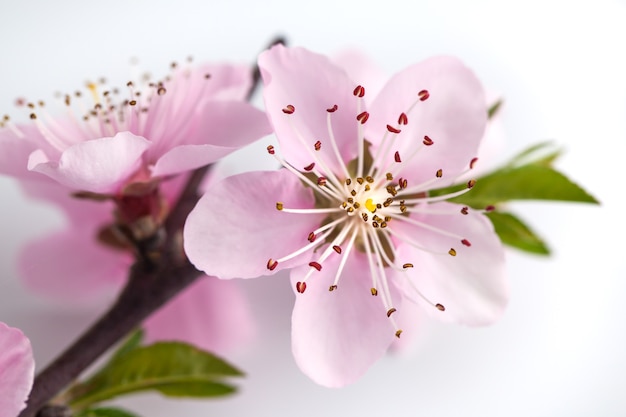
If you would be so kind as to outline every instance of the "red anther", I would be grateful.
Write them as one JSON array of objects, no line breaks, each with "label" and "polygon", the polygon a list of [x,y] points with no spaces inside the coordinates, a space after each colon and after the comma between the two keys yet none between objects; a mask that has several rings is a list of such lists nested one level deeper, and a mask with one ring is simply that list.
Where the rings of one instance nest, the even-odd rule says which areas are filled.
[{"label": "red anther", "polygon": [[283,113],[288,114],[293,114],[295,111],[295,107],[293,105],[289,104],[284,108],[282,109]]},{"label": "red anther", "polygon": [[306,282],[297,282],[296,285],[296,289],[298,293],[304,293],[306,289]]},{"label": "red anther", "polygon": [[398,181],[398,184],[401,189],[403,189],[407,188],[408,182],[408,180],[404,178],[400,178]]},{"label": "red anther", "polygon": [[321,271],[322,267],[322,265],[320,263],[313,261],[309,263],[309,266],[314,268],[318,271]]},{"label": "red anther", "polygon": [[308,239],[309,242],[314,242],[317,236],[315,233],[311,232],[310,232],[307,239]]},{"label": "red anther", "polygon": [[403,112],[404,113],[401,113],[398,119],[398,124],[401,125],[407,125],[408,123],[408,119],[407,115]]},{"label": "red anther", "polygon": [[267,145],[267,150],[269,154],[274,155],[275,153],[275,149],[273,145],[269,145],[268,147]]},{"label": "red anther", "polygon": [[464,215],[467,215],[468,213],[468,208],[469,207],[465,206],[461,209],[461,213]]},{"label": "red anther", "polygon": [[475,165],[478,160],[478,159],[479,158],[475,157],[470,161],[469,167],[471,168],[469,169],[473,169]]},{"label": "red anther", "polygon": [[358,85],[354,90],[353,92],[354,96],[361,97],[363,97],[365,93],[365,88],[360,85]]},{"label": "red anther", "polygon": [[460,241],[462,242],[461,243],[466,246],[469,247],[471,246],[471,244],[469,240],[465,239],[464,239]]},{"label": "red anther", "polygon": [[428,99],[430,95],[428,91],[429,90],[421,90],[418,94],[420,101],[424,101]]},{"label": "red anther", "polygon": [[342,250],[340,246],[336,245],[334,245],[333,248],[334,249],[336,253],[341,254],[342,252]]},{"label": "red anther", "polygon": [[393,313],[397,311],[394,307],[390,308],[387,312],[387,317],[390,317]]},{"label": "red anther", "polygon": [[474,179],[472,179],[468,181],[467,186],[467,187],[471,189],[472,188],[475,186],[476,182],[476,180]]},{"label": "red anther", "polygon": [[400,163],[401,161],[400,155],[398,151],[396,151],[394,155],[394,158],[395,162]]},{"label": "red anther", "polygon": [[430,146],[434,144],[433,140],[428,136],[424,136],[423,143],[425,146]]},{"label": "red anther", "polygon": [[276,260],[270,258],[268,261],[267,265],[267,269],[271,271],[272,271],[277,267],[278,263]]},{"label": "red anther", "polygon": [[443,173],[442,169],[438,169],[436,173],[436,177],[439,178],[441,178]]},{"label": "red anther", "polygon": [[310,164],[305,167],[304,168],[305,171],[310,171],[314,168],[315,164],[314,162]]},{"label": "red anther", "polygon": [[366,111],[363,112],[356,116],[356,118],[361,124],[365,124],[369,117],[369,113]]},{"label": "red anther", "polygon": [[485,211],[490,212],[495,210],[496,209],[495,206],[491,205],[489,205],[485,207]]},{"label": "red anther", "polygon": [[335,112],[338,108],[338,105],[336,104],[334,105],[333,106],[333,107],[327,109],[327,112],[331,113]]},{"label": "red anther", "polygon": [[445,307],[441,304],[437,303],[435,307],[440,311],[445,311]]},{"label": "red anther", "polygon": [[387,125],[387,130],[392,133],[398,134],[402,131],[399,129],[395,128],[392,126],[388,124]]},{"label": "red anther", "polygon": [[322,176],[318,178],[317,182],[318,186],[325,186],[327,182],[327,178]]},{"label": "red anther", "polygon": [[319,151],[321,148],[321,141],[318,140],[314,145],[314,149],[317,151]]}]

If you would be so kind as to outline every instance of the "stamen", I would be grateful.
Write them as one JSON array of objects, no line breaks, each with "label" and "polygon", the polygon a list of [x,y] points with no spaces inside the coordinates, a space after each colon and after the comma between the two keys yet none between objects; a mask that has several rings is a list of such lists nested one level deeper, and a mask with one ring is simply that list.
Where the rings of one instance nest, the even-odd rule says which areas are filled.
[{"label": "stamen", "polygon": [[445,311],[445,307],[441,304],[437,303],[435,306],[438,310],[443,311],[441,312]]},{"label": "stamen", "polygon": [[318,140],[314,145],[314,149],[317,151],[319,151],[321,148],[321,141]]},{"label": "stamen", "polygon": [[372,287],[370,290],[372,296],[377,296],[378,294],[378,290],[376,288]]},{"label": "stamen", "polygon": [[400,155],[398,151],[396,151],[394,155],[394,158],[395,162],[400,163],[401,161]]},{"label": "stamen", "polygon": [[475,156],[470,162],[469,167],[471,168],[469,169],[474,169],[474,167],[476,163],[478,160],[477,156],[476,158]]},{"label": "stamen", "polygon": [[305,167],[304,168],[305,171],[310,171],[315,167],[315,163],[314,162],[310,164]]},{"label": "stamen", "polygon": [[309,266],[317,270],[317,271],[321,271],[322,267],[322,265],[320,263],[313,261],[311,262],[309,262]]},{"label": "stamen", "polygon": [[338,105],[336,104],[335,103],[332,107],[327,109],[328,114],[329,113],[332,113],[338,110]]},{"label": "stamen", "polygon": [[472,180],[469,180],[467,184],[467,188],[470,189],[474,187],[476,183],[476,180],[474,179],[470,179]]},{"label": "stamen", "polygon": [[391,317],[392,314],[397,311],[396,309],[392,307],[392,308],[388,310],[386,314],[387,314],[387,317]]},{"label": "stamen", "polygon": [[358,85],[354,90],[353,92],[354,96],[362,98],[363,96],[364,98],[365,91],[364,87],[363,87],[360,85]]},{"label": "stamen", "polygon": [[452,248],[447,252],[452,256],[456,256],[457,254],[456,250],[453,248]]},{"label": "stamen", "polygon": [[424,101],[428,99],[430,96],[428,90],[421,90],[418,94],[420,101]]},{"label": "stamen", "polygon": [[356,118],[361,124],[365,124],[369,118],[369,114],[367,111],[363,111],[356,116]]},{"label": "stamen", "polygon": [[468,208],[469,207],[465,206],[461,209],[461,213],[464,215],[467,215],[468,213]]},{"label": "stamen", "polygon": [[430,137],[426,135],[423,140],[423,144],[427,146],[430,146],[434,144],[434,142]]},{"label": "stamen", "polygon": [[395,332],[395,336],[398,338],[400,338],[401,335],[403,331],[400,329]]},{"label": "stamen", "polygon": [[436,177],[439,178],[441,178],[443,174],[443,173],[442,169],[438,169],[436,173]]},{"label": "stamen", "polygon": [[472,246],[471,245],[470,241],[466,239],[462,239],[461,242],[464,245],[468,247]]},{"label": "stamen", "polygon": [[303,293],[305,292],[307,284],[305,283],[307,282],[297,282],[296,284],[296,288],[297,292],[302,294]]},{"label": "stamen", "polygon": [[401,130],[394,127],[388,124],[387,125],[387,130],[392,133],[397,134],[401,133]]},{"label": "stamen", "polygon": [[284,108],[282,109],[283,113],[288,114],[293,114],[295,111],[295,107],[293,105],[289,104]]},{"label": "stamen", "polygon": [[336,245],[334,245],[333,248],[337,254],[341,254],[342,252],[342,250],[340,246]]},{"label": "stamen", "polygon": [[401,125],[407,125],[408,123],[408,118],[406,114],[407,113],[403,113],[405,112],[401,113],[398,120],[398,124]]},{"label": "stamen", "polygon": [[272,271],[277,267],[278,263],[276,260],[270,258],[267,263],[267,269],[271,271]]}]

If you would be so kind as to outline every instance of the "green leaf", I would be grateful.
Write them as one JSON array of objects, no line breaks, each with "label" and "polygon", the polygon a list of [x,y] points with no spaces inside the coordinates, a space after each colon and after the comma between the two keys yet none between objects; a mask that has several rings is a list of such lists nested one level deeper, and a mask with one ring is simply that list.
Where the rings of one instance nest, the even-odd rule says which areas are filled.
[{"label": "green leaf", "polygon": [[510,168],[519,167],[525,165],[542,165],[551,166],[554,161],[561,155],[562,149],[556,147],[553,141],[545,141],[531,146],[514,156],[504,168]]},{"label": "green leaf", "polygon": [[496,211],[487,213],[487,215],[492,222],[495,230],[503,243],[514,248],[531,253],[543,255],[550,255],[549,249],[543,241],[525,224],[517,217],[510,213]]},{"label": "green leaf", "polygon": [[236,388],[223,380],[228,377],[241,377],[242,372],[218,357],[188,344],[177,342],[163,342],[143,347],[136,347],[122,355],[117,355],[102,369],[86,381],[75,385],[65,396],[73,409],[80,410],[100,402],[128,394],[149,390],[155,390],[167,396],[184,397],[209,397],[222,396],[235,392]]},{"label": "green leaf", "polygon": [[503,103],[503,99],[499,99],[493,104],[489,107],[487,111],[488,119],[490,119],[494,117],[497,113],[501,107]]},{"label": "green leaf", "polygon": [[74,417],[138,417],[137,415],[126,410],[121,409],[117,408],[112,408],[109,407],[105,408],[99,408],[87,409],[80,412],[74,415]]},{"label": "green leaf", "polygon": [[[510,169],[505,168],[478,179],[474,187],[471,191],[448,201],[467,205],[477,208],[483,208],[487,206],[514,200],[541,200],[579,202],[599,204],[597,200],[576,184],[559,172],[547,166],[541,165],[526,165]],[[446,194],[463,188],[467,185],[460,185],[431,191],[430,195],[434,196]]]}]

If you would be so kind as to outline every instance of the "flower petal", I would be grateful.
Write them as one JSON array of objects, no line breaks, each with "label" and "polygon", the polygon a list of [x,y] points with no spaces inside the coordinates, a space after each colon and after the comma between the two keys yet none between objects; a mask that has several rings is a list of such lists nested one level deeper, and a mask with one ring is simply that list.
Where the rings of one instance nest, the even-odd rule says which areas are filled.
[{"label": "flower petal", "polygon": [[[323,159],[334,173],[342,172],[329,139],[330,135],[327,126],[327,109],[337,105],[339,110],[331,114],[333,133],[343,160],[346,163],[355,157],[357,152],[357,100],[353,95],[353,91],[356,86],[348,77],[345,71],[335,65],[327,58],[301,48],[286,48],[280,44],[261,54],[259,58],[259,65],[264,81],[264,97],[266,110],[281,146],[281,151],[287,161],[300,169],[310,164],[313,158],[306,149],[313,151],[316,141],[322,141],[322,149],[314,155]],[[282,110],[289,105],[293,105],[296,111],[292,114],[285,114]]]},{"label": "flower petal", "polygon": [[[457,59],[450,57],[434,57],[409,67],[391,78],[374,102],[372,106],[365,136],[378,146],[383,136],[387,131],[387,124],[401,129],[388,160],[393,161],[393,151],[398,151],[401,156],[403,166],[402,170],[414,185],[433,178],[438,169],[442,169],[444,178],[452,179],[469,167],[470,160],[477,155],[478,146],[483,135],[487,119],[484,94],[481,84],[474,74]],[[398,126],[398,118],[403,112],[408,114],[408,124]],[[428,90],[430,97],[424,101],[419,101],[418,93],[422,90]],[[420,145],[426,135],[435,143],[430,146]],[[423,147],[414,157],[410,158],[417,146]],[[415,108],[410,112],[409,108],[416,102]]]},{"label": "flower petal", "polygon": [[19,329],[12,328],[1,322],[0,323],[0,417],[15,417],[19,412],[25,408],[25,402],[31,390],[34,378],[34,370],[35,366],[30,342]]},{"label": "flower petal", "polygon": [[[308,243],[307,237],[321,222],[323,215],[315,214],[293,214],[276,210],[276,203],[281,200],[287,208],[313,208],[314,200],[311,190],[304,187],[298,178],[286,170],[279,171],[251,172],[229,177],[211,186],[189,215],[184,228],[184,245],[186,253],[192,263],[200,270],[220,278],[249,278],[272,273],[267,268],[267,263],[270,258],[276,259],[292,252]],[[275,272],[285,267],[297,265],[303,261],[298,257],[278,265]]]},{"label": "flower petal", "polygon": [[213,277],[202,277],[148,319],[144,324],[147,341],[152,342],[166,340],[176,340],[188,342],[202,349],[221,354],[231,353],[233,349],[240,348],[250,342],[254,333],[253,319],[246,299],[239,287],[239,282],[219,280]]},{"label": "flower petal", "polygon": [[70,147],[63,152],[58,162],[50,161],[42,151],[36,151],[30,156],[28,169],[45,174],[66,186],[76,189],[103,193],[116,191],[122,181],[135,172],[141,165],[141,157],[145,150],[150,146],[150,142],[143,138],[127,132],[117,133],[114,137],[100,138],[79,143]]},{"label": "flower petal", "polygon": [[49,235],[41,239],[29,242],[21,251],[18,258],[18,267],[26,285],[34,291],[58,300],[87,304],[113,295],[121,286],[125,279],[127,271],[133,261],[128,254],[105,248],[96,241],[96,236],[85,233],[82,227],[71,229]]},{"label": "flower petal", "polygon": [[[435,254],[414,248],[407,243],[398,244],[397,257],[403,262],[411,262],[416,267],[397,274],[397,279],[404,282],[405,294],[423,306],[430,315],[447,322],[455,322],[472,326],[486,325],[495,321],[502,315],[509,298],[508,282],[505,277],[504,258],[504,249],[488,218],[479,212],[471,211],[466,215],[459,214],[462,206],[449,203],[438,203],[427,206],[433,210],[448,211],[454,215],[422,214],[412,213],[410,218],[459,236],[451,237],[421,227],[408,224],[389,224],[405,236],[409,236],[417,243]],[[409,278],[416,288],[433,303],[441,303],[445,308],[445,312],[440,311],[420,298],[405,279]],[[456,250],[456,257],[447,254],[452,247]],[[466,239],[471,246],[463,245],[461,239]]]},{"label": "flower petal", "polygon": [[348,49],[342,51],[332,58],[333,62],[346,71],[351,80],[364,87],[366,91],[365,99],[366,103],[371,104],[373,100],[379,93],[387,81],[388,77],[380,66],[368,56],[359,50],[355,49]]},{"label": "flower petal", "polygon": [[0,173],[20,178],[25,178],[42,177],[27,170],[27,166],[29,156],[37,147],[34,143],[24,138],[17,136],[7,128],[0,129]]},{"label": "flower petal", "polygon": [[198,111],[197,124],[187,137],[184,143],[171,149],[159,158],[152,171],[152,176],[164,176],[174,174],[193,169],[212,163],[238,149],[253,142],[261,137],[271,133],[271,128],[264,113],[245,102],[223,101],[206,101],[193,111]]},{"label": "flower petal", "polygon": [[[292,317],[292,346],[295,359],[301,370],[317,383],[329,387],[339,387],[352,383],[362,376],[373,363],[383,356],[394,339],[395,330],[383,307],[380,297],[373,297],[370,292],[371,285],[370,272],[366,257],[360,253],[352,253],[348,259],[337,289],[330,293],[329,286],[333,284],[340,256],[332,256],[325,261],[321,271],[315,271],[309,281],[305,292],[297,295]],[[311,267],[306,266],[292,271],[291,278],[293,287]],[[399,301],[398,295],[393,291],[392,298]]]}]

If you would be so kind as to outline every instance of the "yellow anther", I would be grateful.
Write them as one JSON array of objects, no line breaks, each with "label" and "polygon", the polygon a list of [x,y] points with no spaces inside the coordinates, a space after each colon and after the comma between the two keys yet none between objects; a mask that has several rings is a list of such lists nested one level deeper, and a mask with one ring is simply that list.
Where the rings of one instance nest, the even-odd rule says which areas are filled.
[{"label": "yellow anther", "polygon": [[376,211],[376,206],[373,201],[372,199],[367,199],[365,202],[365,206],[367,209],[368,210],[373,213]]}]

